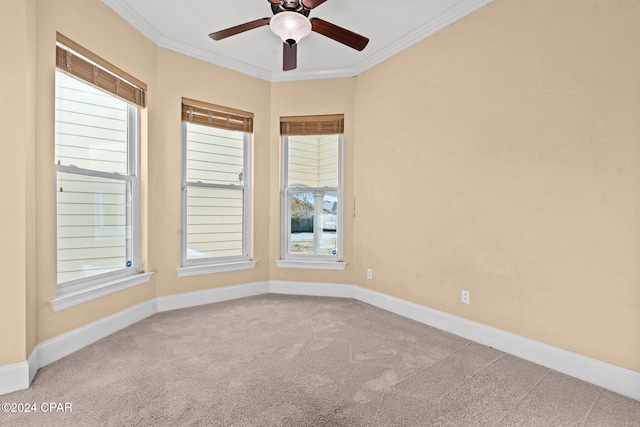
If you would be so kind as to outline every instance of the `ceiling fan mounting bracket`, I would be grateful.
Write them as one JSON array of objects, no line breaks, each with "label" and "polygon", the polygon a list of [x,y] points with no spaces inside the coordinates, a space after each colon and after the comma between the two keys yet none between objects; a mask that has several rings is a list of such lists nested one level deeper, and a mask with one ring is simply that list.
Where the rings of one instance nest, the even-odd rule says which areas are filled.
[{"label": "ceiling fan mounting bracket", "polygon": [[287,11],[293,12],[297,12],[307,17],[308,17],[311,10],[303,5],[302,1],[298,0],[281,0],[279,4],[271,3],[271,8],[274,15],[280,12]]}]

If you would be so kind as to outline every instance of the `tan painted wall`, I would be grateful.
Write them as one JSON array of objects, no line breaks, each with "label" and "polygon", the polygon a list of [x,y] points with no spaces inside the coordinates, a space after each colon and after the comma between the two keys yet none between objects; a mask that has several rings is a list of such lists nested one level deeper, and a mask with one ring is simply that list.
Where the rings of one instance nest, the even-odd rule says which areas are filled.
[{"label": "tan painted wall", "polygon": [[[369,288],[635,370],[640,372],[640,223],[638,189],[640,174],[640,79],[640,3],[634,0],[607,2],[594,0],[499,0],[356,78],[356,158],[355,283]],[[460,303],[461,289],[471,290],[471,305]],[[365,279],[366,267],[374,269],[374,280]]]},{"label": "tan painted wall", "polygon": [[[270,197],[269,224],[270,269],[269,280],[288,280],[305,282],[340,283],[350,284],[353,280],[353,193],[354,177],[355,117],[354,111],[355,78],[317,80],[282,83],[271,84],[271,143],[270,162],[272,166],[270,173]],[[290,269],[278,268],[274,261],[280,259],[281,159],[279,127],[279,117],[297,115],[316,115],[320,114],[344,114],[345,119],[344,152],[344,226],[343,260],[347,263],[346,270],[340,271]]]},{"label": "tan painted wall", "polygon": [[[26,356],[32,352],[37,342],[36,303],[37,299],[36,278],[37,265],[36,248],[36,214],[37,210],[36,189],[36,169],[34,160],[36,153],[36,127],[29,123],[27,127],[28,137],[25,145],[26,151],[26,161],[24,167],[25,176],[26,218],[26,308]],[[36,0],[25,0],[28,18],[26,29],[27,52],[29,57],[29,63],[24,72],[28,82],[25,99],[28,99],[28,106],[27,115],[36,115],[37,95],[37,65],[36,46],[37,4]]]},{"label": "tan painted wall", "polygon": [[[176,269],[180,262],[180,98],[183,96],[255,112],[255,131],[254,210],[265,212],[268,208],[268,161],[268,135],[269,83],[220,68],[156,47],[97,0],[89,4],[84,0],[38,2],[38,101],[39,123],[37,163],[38,171],[38,313],[38,343],[156,296],[264,280],[268,273],[267,215],[255,215],[254,255],[260,262],[255,270],[178,279]],[[55,313],[49,302],[55,295],[55,217],[50,213],[55,211],[55,179],[53,165],[53,81],[55,36],[56,30],[148,84],[148,105],[142,115],[143,251],[143,269],[155,272],[150,283]]]},{"label": "tan painted wall", "polygon": [[[54,82],[56,30],[147,84],[149,89],[148,108],[142,112],[143,130],[148,119],[147,112],[155,106],[156,72],[156,47],[98,0],[47,0],[37,2],[37,127],[36,150],[37,233],[36,240],[37,262],[37,297],[36,314],[38,343],[153,298],[155,294],[154,282],[143,285],[55,313],[49,301],[55,297],[56,277],[55,204],[54,142]],[[146,201],[148,188],[143,187],[143,224],[147,224],[148,207]],[[148,228],[143,231],[143,262],[147,265]],[[147,137],[143,134],[142,149],[142,159],[146,158]],[[146,182],[147,165],[143,160],[142,169],[142,181]]]},{"label": "tan painted wall", "polygon": [[35,338],[34,324],[26,317],[33,312],[33,261],[32,256],[33,198],[33,181],[29,175],[34,172],[29,160],[34,151],[35,132],[26,117],[33,116],[35,105],[35,58],[33,54],[34,31],[36,18],[33,1],[14,2],[4,5],[0,22],[0,36],[4,40],[13,40],[3,46],[3,55],[11,59],[11,65],[3,71],[3,82],[10,82],[0,93],[0,115],[2,134],[0,145],[0,158],[3,166],[0,170],[0,178],[3,183],[3,195],[12,202],[0,204],[0,232],[3,237],[0,243],[0,255],[3,277],[0,283],[0,365],[18,362],[24,360]]},{"label": "tan painted wall", "polygon": [[[153,192],[150,196],[150,222],[150,271],[156,271],[157,295],[164,295],[267,280],[268,270],[268,218],[269,194],[269,115],[270,83],[219,67],[170,51],[158,48],[157,63],[157,102],[151,120],[150,181]],[[251,112],[255,114],[253,142],[253,249],[254,259],[258,261],[256,268],[251,270],[178,278],[175,270],[180,266],[181,164],[181,97],[193,99]]]},{"label": "tan painted wall", "polygon": [[[0,365],[25,360],[33,345],[156,296],[270,279],[356,284],[640,371],[640,300],[640,254],[638,200],[640,114],[639,4],[633,0],[609,3],[593,0],[500,0],[356,78],[271,84],[155,47],[98,0],[31,0],[11,3],[12,19],[2,25],[3,35],[24,34],[26,38],[8,46],[28,72],[3,70],[3,76],[20,83],[2,90],[0,109],[6,135],[0,151],[9,162],[0,170],[13,205],[0,208],[5,239],[0,244],[4,273],[0,303]],[[143,185],[143,258],[146,269],[155,272],[152,282],[56,313],[48,302],[55,296],[55,180],[53,164],[54,43],[57,30],[148,84],[150,105],[143,115]],[[179,265],[180,167],[179,100],[184,96],[254,112],[254,256],[259,262],[255,270],[178,279],[175,269]],[[343,272],[281,269],[273,262],[280,257],[280,140],[277,123],[280,115],[345,114],[345,221],[344,258],[349,267]],[[458,301],[463,288],[471,291],[471,305],[463,305]],[[29,126],[26,117],[36,111],[36,128]],[[10,109],[4,99],[25,99]],[[365,279],[366,267],[374,269],[374,280]],[[354,193],[357,197],[357,217],[354,221]]]}]

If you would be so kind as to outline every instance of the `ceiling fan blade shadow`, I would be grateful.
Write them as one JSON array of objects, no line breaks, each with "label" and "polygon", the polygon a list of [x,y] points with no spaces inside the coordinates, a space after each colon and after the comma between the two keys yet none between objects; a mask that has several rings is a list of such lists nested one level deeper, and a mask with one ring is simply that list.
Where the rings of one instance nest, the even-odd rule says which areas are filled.
[{"label": "ceiling fan blade shadow", "polygon": [[271,18],[262,18],[257,20],[252,21],[232,27],[208,34],[210,35],[208,36],[214,40],[221,40],[228,37],[269,24]]},{"label": "ceiling fan blade shadow", "polygon": [[301,0],[302,6],[308,9],[312,9],[324,3],[327,0]]},{"label": "ceiling fan blade shadow", "polygon": [[286,44],[288,43],[283,43],[283,71],[287,71],[292,70],[297,68],[297,49],[298,43],[292,45]]},{"label": "ceiling fan blade shadow", "polygon": [[365,48],[369,41],[369,39],[363,36],[318,18],[312,18],[310,19],[312,26],[312,31],[316,32],[341,43],[354,49],[361,51]]}]

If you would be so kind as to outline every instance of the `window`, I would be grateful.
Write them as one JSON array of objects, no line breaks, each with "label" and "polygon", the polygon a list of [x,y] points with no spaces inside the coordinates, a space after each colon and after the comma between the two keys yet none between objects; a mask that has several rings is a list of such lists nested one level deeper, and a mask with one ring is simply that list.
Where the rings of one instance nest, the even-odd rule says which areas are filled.
[{"label": "window", "polygon": [[119,70],[69,40],[58,34],[55,80],[55,143],[57,246],[57,272],[58,296],[78,290],[135,275],[141,271],[140,250],[140,208],[138,167],[140,109],[145,104],[145,86],[127,75],[117,74]]},{"label": "window", "polygon": [[[333,263],[342,261],[342,203],[343,191],[342,187],[343,173],[342,161],[343,145],[343,115],[326,116],[300,117],[281,117],[283,184],[282,260],[319,262],[326,261]],[[279,262],[278,266],[293,267],[298,265]]]},{"label": "window", "polygon": [[252,268],[256,265],[250,258],[250,154],[253,114],[184,98],[182,106],[183,174],[182,191],[182,264],[183,268],[177,272],[181,275],[199,274],[248,268]]}]

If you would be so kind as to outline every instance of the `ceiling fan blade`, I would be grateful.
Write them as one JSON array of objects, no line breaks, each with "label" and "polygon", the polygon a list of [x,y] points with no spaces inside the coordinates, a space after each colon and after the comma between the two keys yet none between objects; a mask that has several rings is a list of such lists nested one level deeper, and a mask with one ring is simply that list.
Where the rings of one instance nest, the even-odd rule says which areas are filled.
[{"label": "ceiling fan blade", "polygon": [[298,44],[289,45],[288,43],[283,43],[283,71],[287,71],[291,70],[296,69],[297,65],[297,48]]},{"label": "ceiling fan blade", "polygon": [[327,0],[301,0],[302,6],[308,9],[312,9],[324,3]]},{"label": "ceiling fan blade", "polygon": [[232,27],[215,32],[208,35],[214,40],[220,40],[243,32],[263,26],[268,25],[270,21],[270,18],[263,18],[256,20],[252,21]]},{"label": "ceiling fan blade", "polygon": [[279,4],[282,2],[279,0],[268,0],[270,3],[275,4]]},{"label": "ceiling fan blade", "polygon": [[310,19],[312,26],[312,31],[316,32],[348,46],[361,52],[365,48],[369,41],[369,39],[358,34],[318,18],[312,18]]}]

